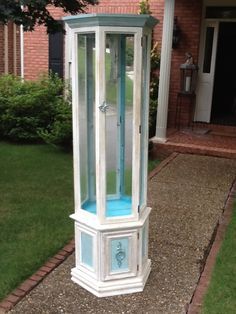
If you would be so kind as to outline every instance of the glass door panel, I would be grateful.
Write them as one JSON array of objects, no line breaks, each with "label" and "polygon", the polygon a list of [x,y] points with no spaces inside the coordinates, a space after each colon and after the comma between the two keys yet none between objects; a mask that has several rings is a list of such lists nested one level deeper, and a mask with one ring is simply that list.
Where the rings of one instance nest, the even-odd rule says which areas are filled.
[{"label": "glass door panel", "polygon": [[147,103],[149,96],[149,84],[150,70],[148,67],[147,53],[148,45],[148,36],[143,36],[143,43],[142,48],[143,52],[142,59],[142,90],[141,113],[141,129],[140,144],[141,148],[140,159],[140,190],[139,205],[141,210],[146,204],[146,192],[147,170],[147,165],[148,161],[147,154],[148,130],[148,117],[149,113],[147,109],[149,104]]},{"label": "glass door panel", "polygon": [[132,123],[133,101],[133,67],[134,45],[134,36],[125,34],[106,34],[105,70],[106,78],[106,103],[107,107],[106,116],[106,177],[107,183],[106,190],[107,194],[106,209],[106,217],[122,216],[131,214],[131,193],[132,161]]},{"label": "glass door panel", "polygon": [[78,92],[79,102],[79,108],[78,113],[79,117],[78,121],[79,133],[79,143],[80,177],[81,199],[81,208],[95,214],[96,212],[96,205],[95,198],[96,194],[95,179],[95,139],[94,116],[95,82],[95,69],[94,65],[95,55],[95,34],[78,34],[78,76],[79,88]]}]

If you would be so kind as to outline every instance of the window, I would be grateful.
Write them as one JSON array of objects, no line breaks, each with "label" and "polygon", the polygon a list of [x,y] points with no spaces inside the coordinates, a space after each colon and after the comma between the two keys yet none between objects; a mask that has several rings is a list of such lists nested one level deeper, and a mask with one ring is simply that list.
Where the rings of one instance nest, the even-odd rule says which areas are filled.
[{"label": "window", "polygon": [[63,78],[64,70],[64,66],[63,68],[64,62],[64,56],[63,52],[64,48],[64,34],[61,32],[60,32],[53,34],[49,34],[49,70],[53,73],[57,73],[60,78]]}]

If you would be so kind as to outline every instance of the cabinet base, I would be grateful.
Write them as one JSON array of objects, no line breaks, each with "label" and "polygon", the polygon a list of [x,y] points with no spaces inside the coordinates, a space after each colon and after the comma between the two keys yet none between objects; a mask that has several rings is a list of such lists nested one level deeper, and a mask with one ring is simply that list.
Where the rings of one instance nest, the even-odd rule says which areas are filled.
[{"label": "cabinet base", "polygon": [[124,294],[134,293],[143,291],[146,282],[150,273],[151,269],[151,262],[148,258],[146,266],[143,270],[142,274],[137,276],[124,279],[120,279],[112,280],[101,282],[102,281],[97,281],[89,276],[85,273],[81,271],[74,267],[71,272],[72,277],[72,281],[73,281],[93,294],[98,297],[105,297]]}]

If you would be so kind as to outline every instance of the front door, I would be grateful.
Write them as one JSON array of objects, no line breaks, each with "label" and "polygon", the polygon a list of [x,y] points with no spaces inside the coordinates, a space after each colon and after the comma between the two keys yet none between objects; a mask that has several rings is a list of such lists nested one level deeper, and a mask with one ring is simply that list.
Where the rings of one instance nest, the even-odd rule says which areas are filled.
[{"label": "front door", "polygon": [[215,21],[207,21],[206,19],[203,29],[200,47],[201,54],[200,55],[199,73],[197,90],[196,91],[196,102],[195,121],[210,122],[211,114],[212,103],[214,83],[215,68],[217,47],[218,35],[219,26],[219,22]]},{"label": "front door", "polygon": [[220,22],[219,27],[217,54],[215,70],[215,74],[213,94],[211,116],[211,123],[216,124],[232,125],[236,125],[236,75],[235,77],[236,69],[236,22]]}]

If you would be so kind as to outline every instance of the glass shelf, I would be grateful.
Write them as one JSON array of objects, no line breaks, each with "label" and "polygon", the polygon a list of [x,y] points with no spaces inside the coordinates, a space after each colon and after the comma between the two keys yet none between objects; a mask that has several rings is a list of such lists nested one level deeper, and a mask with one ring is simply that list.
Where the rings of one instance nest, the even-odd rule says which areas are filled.
[{"label": "glass shelf", "polygon": [[[132,206],[131,197],[127,196],[124,196],[118,199],[110,199],[106,201],[106,217],[110,217],[123,216],[131,215],[132,211]],[[96,202],[97,201],[88,201],[83,204],[83,209],[88,212],[95,214],[97,213]]]}]

